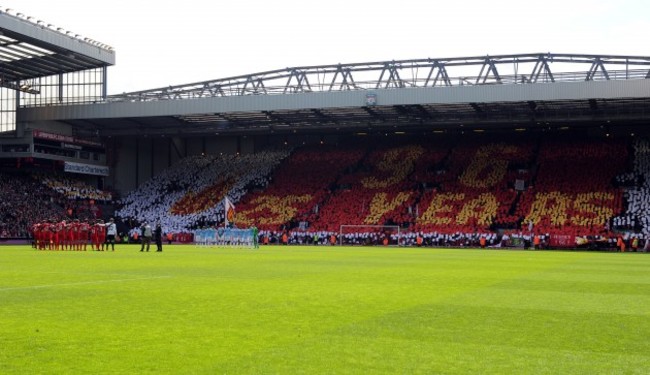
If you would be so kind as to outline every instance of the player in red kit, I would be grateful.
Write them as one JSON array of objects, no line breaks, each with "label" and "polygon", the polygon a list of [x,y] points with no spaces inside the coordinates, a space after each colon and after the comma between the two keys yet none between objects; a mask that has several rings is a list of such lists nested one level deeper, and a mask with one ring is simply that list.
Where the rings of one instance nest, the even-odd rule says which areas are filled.
[{"label": "player in red kit", "polygon": [[63,234],[62,245],[64,250],[72,250],[73,236],[73,224],[71,221],[70,223],[66,223],[63,227],[62,234]]},{"label": "player in red kit", "polygon": [[100,224],[98,240],[98,248],[99,246],[103,252],[105,244],[106,238],[106,224],[102,221],[104,220],[99,220]]},{"label": "player in red kit", "polygon": [[46,229],[46,222],[43,222],[38,224],[37,241],[37,248],[40,250],[45,250],[46,246],[46,238],[45,240],[47,230]]},{"label": "player in red kit", "polygon": [[91,250],[97,250],[98,236],[98,222],[94,222],[90,227]]},{"label": "player in red kit", "polygon": [[43,222],[38,224],[37,243],[37,248],[40,250],[45,250],[47,246],[47,242],[49,238],[47,233],[49,230],[47,227],[47,222]]},{"label": "player in red kit", "polygon": [[70,250],[79,251],[78,240],[79,242],[79,232],[78,234],[79,228],[79,219],[75,219],[69,224],[68,229],[68,238]]},{"label": "player in red kit", "polygon": [[50,229],[52,232],[52,244],[53,250],[61,250],[61,230],[63,229],[63,225],[65,225],[65,222],[58,222],[58,224],[55,220],[54,222],[50,224]]},{"label": "player in red kit", "polygon": [[46,221],[44,221],[41,225],[41,236],[40,234],[41,241],[40,245],[42,250],[45,250],[49,248],[51,231],[50,230],[50,224]]},{"label": "player in red kit", "polygon": [[91,228],[91,232],[92,242],[95,250],[100,251],[102,245],[105,240],[105,230],[104,225],[102,220],[98,220]]},{"label": "player in red kit", "polygon": [[56,250],[55,246],[57,234],[56,233],[56,228],[57,224],[55,220],[51,220],[49,224],[49,239],[48,246],[49,250]]},{"label": "player in red kit", "polygon": [[66,221],[62,221],[58,224],[57,231],[58,238],[57,245],[57,249],[60,250],[66,250],[67,238],[67,223]]},{"label": "player in red kit", "polygon": [[89,238],[89,233],[91,229],[91,227],[87,221],[86,221],[79,223],[79,230],[78,232],[79,238],[78,242],[80,251],[81,250],[83,246],[83,251],[86,251]]},{"label": "player in red kit", "polygon": [[31,231],[33,239],[32,247],[36,249],[40,248],[39,247],[40,226],[40,224],[39,223],[32,224]]},{"label": "player in red kit", "polygon": [[38,239],[39,225],[40,224],[36,223],[31,226],[31,233],[33,238],[33,242],[32,247],[38,249]]}]

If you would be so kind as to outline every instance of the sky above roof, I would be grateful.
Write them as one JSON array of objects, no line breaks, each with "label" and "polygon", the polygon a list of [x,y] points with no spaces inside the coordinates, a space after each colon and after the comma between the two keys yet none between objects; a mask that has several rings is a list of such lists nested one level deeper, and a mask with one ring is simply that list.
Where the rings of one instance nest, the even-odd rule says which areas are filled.
[{"label": "sky above roof", "polygon": [[298,1],[294,0],[188,0],[183,2],[162,0],[118,0],[106,1],[84,0],[2,0],[0,9],[15,14],[19,12],[111,46],[116,50],[116,65],[109,69],[108,94],[150,89],[297,66],[376,61],[546,52],[563,53],[650,56],[650,47],[646,37],[649,27],[650,2],[646,0],[591,1],[575,0],[569,1],[549,0],[532,2],[516,0],[468,1],[445,1],[401,0],[396,2],[359,0]]}]

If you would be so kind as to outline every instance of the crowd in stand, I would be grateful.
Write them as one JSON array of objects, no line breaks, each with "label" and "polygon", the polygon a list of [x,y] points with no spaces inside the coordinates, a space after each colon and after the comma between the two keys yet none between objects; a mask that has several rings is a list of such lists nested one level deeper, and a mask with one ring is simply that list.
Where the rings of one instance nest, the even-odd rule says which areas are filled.
[{"label": "crowd in stand", "polygon": [[650,235],[650,141],[643,139],[637,139],[634,143],[633,147],[634,155],[634,170],[628,173],[624,173],[617,176],[616,182],[621,185],[626,187],[625,192],[625,197],[627,201],[627,206],[624,215],[618,216],[613,219],[612,225],[616,228],[628,229],[632,230],[636,229],[642,231],[645,236]]},{"label": "crowd in stand", "polygon": [[626,142],[618,140],[590,140],[574,139],[572,140],[548,140],[541,145],[537,161],[538,169],[534,186],[524,192],[521,197],[517,210],[518,214],[523,217],[525,222],[533,221],[537,230],[543,233],[554,233],[578,236],[589,234],[595,235],[604,232],[610,218],[623,210],[622,191],[612,185],[615,175],[625,170],[627,158]]},{"label": "crowd in stand", "polygon": [[[41,173],[37,174],[17,173],[0,173],[0,238],[27,238],[31,236],[30,229],[34,223],[42,222],[50,220],[77,219],[94,219],[102,215],[101,207],[95,205],[93,197],[109,197],[108,193],[104,193],[72,178],[66,178],[53,174],[45,175]],[[64,192],[74,192],[68,194]]]},{"label": "crowd in stand", "polygon": [[76,180],[75,179],[58,175],[42,175],[34,177],[50,188],[61,194],[70,200],[92,200],[98,202],[108,202],[112,201],[112,194],[109,192],[89,185],[82,181]]},{"label": "crowd in stand", "polygon": [[187,157],[147,182],[129,194],[120,202],[121,207],[114,214],[126,221],[131,220],[138,222],[160,223],[164,232],[188,232],[192,229],[204,225],[223,221],[223,199],[225,195],[237,203],[247,192],[249,188],[261,189],[267,185],[270,173],[288,154],[290,150],[275,150],[246,155],[202,155]]},{"label": "crowd in stand", "polygon": [[[565,235],[594,239],[607,238],[607,221],[622,210],[622,193],[611,183],[614,176],[624,170],[627,157],[624,141],[612,141],[575,139],[567,141],[548,140],[540,143],[522,140],[489,142],[478,140],[434,145],[425,143],[369,144],[303,148],[296,151],[273,173],[266,188],[256,190],[237,202],[237,223],[242,226],[257,225],[277,239],[286,234],[288,243],[304,243],[312,241],[315,233],[320,240],[337,234],[342,224],[373,225],[400,225],[403,229],[402,242],[428,244],[464,244],[484,241],[486,246],[502,245],[503,229],[512,240],[549,242],[552,234]],[[356,234],[344,234],[344,240],[363,242],[370,237],[374,243],[378,239],[361,230]],[[201,202],[200,194],[186,196],[186,204]],[[223,186],[213,185],[214,196],[223,196]],[[534,231],[525,229],[528,222],[534,223]],[[222,209],[217,205],[217,218]]]},{"label": "crowd in stand", "polygon": [[339,188],[328,197],[327,205],[323,206],[313,224],[315,228],[321,230],[336,231],[341,224],[370,224],[389,223],[393,224],[409,222],[412,218],[407,207],[414,207],[416,194],[412,191],[415,184],[407,178],[414,172],[415,163],[426,151],[421,145],[397,145],[392,147],[387,145],[378,145],[355,168],[340,176],[338,183]]},{"label": "crowd in stand", "polygon": [[492,143],[469,141],[456,146],[451,153],[443,173],[436,174],[432,183],[435,188],[425,191],[419,201],[421,214],[415,224],[415,230],[429,233],[440,232],[449,234],[459,232],[464,233],[489,232],[492,223],[498,223],[505,228],[518,227],[519,217],[511,214],[510,210],[517,195],[514,185],[516,180],[521,180],[522,184],[528,185],[530,178],[530,168],[533,146],[528,142],[502,142]]},{"label": "crowd in stand", "polygon": [[[361,229],[340,232],[318,231],[282,231],[264,230],[259,232],[259,242],[263,244],[312,245],[365,245],[374,246],[378,245],[391,246],[477,247],[492,248],[499,248],[513,246],[542,249],[548,247],[549,235],[540,235],[536,236],[529,233],[511,231],[502,234],[492,233],[427,233],[407,232],[399,233],[393,228],[380,228],[375,230]],[[616,247],[616,238],[603,237],[610,247]],[[625,236],[624,240],[632,240],[633,236]],[[533,243],[538,236],[538,244]]]},{"label": "crowd in stand", "polygon": [[27,175],[0,173],[0,238],[24,238],[28,237],[30,226],[35,222],[63,215],[66,201],[63,197]]},{"label": "crowd in stand", "polygon": [[[489,140],[475,139],[456,142],[392,141],[388,143],[352,143],[341,145],[313,145],[294,150],[272,150],[249,155],[192,156],[184,159],[145,183],[121,200],[116,215],[132,226],[135,235],[140,222],[161,223],[164,233],[187,233],[198,227],[220,225],[224,220],[223,197],[228,196],[236,205],[235,224],[244,227],[255,225],[261,229],[259,237],[273,243],[308,243],[395,244],[419,246],[470,246],[495,247],[511,244],[529,243],[542,247],[551,243],[555,236],[569,236],[579,244],[596,242],[617,246],[619,241],[644,241],[650,234],[650,190],[650,142],[636,139],[629,159],[626,140],[599,139]],[[97,211],[88,203],[92,200],[107,201],[113,197],[69,178],[42,175],[37,179],[3,178],[0,182],[1,203],[0,234],[20,236],[25,234],[30,223],[72,212],[77,216],[97,217]],[[401,234],[363,229],[341,234],[340,229],[343,224],[401,226]],[[33,196],[43,207],[36,210],[28,203]],[[633,172],[626,168],[631,159],[634,166]],[[625,233],[615,234],[612,229],[622,229]]]},{"label": "crowd in stand", "polygon": [[337,189],[338,177],[353,168],[361,159],[365,152],[365,147],[339,147],[331,145],[319,145],[314,148],[306,148],[295,151],[273,174],[268,188],[248,195],[237,205],[237,220],[244,225],[256,224],[262,230],[275,230],[291,221],[302,221],[313,222],[315,218],[322,214],[323,202],[329,204],[330,195]]}]

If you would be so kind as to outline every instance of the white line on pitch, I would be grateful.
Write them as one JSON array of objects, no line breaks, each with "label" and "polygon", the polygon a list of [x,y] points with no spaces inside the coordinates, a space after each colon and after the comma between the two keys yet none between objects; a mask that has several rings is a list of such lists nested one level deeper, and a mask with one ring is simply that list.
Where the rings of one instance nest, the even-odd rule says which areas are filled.
[{"label": "white line on pitch", "polygon": [[[40,272],[32,271],[27,271],[22,273],[35,274],[35,273],[42,274],[54,274],[77,275],[92,275],[96,276],[99,275],[122,276],[138,276],[137,274],[121,273],[98,272],[77,272],[55,271],[44,271]],[[169,276],[164,276],[167,277]]]},{"label": "white line on pitch", "polygon": [[145,280],[160,279],[165,278],[169,278],[172,276],[158,276],[154,277],[138,278],[125,279],[103,280],[72,283],[55,284],[51,284],[31,286],[20,287],[0,288],[0,291],[18,290],[27,289],[36,289],[53,287],[66,286],[71,286],[93,284],[97,284],[119,282]]}]

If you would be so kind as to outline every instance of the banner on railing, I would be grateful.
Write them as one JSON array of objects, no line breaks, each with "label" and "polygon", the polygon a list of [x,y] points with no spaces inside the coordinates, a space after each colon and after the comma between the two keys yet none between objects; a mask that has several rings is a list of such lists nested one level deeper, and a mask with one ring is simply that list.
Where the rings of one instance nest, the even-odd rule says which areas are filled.
[{"label": "banner on railing", "polygon": [[219,228],[212,228],[198,229],[193,232],[194,236],[194,242],[198,244],[213,245],[247,245],[253,243],[253,229],[225,228],[221,227]]},{"label": "banner on railing", "polygon": [[551,234],[550,236],[549,245],[552,247],[571,248],[576,246],[576,237],[571,235],[567,235]]},{"label": "banner on railing", "polygon": [[39,130],[33,130],[33,137],[48,140],[78,144],[90,146],[102,147],[103,145],[101,143],[84,139],[53,133],[46,132]]},{"label": "banner on railing", "polygon": [[65,161],[64,166],[64,171],[66,172],[84,174],[103,176],[109,176],[109,167],[105,166],[102,166],[86,164],[70,162]]}]

